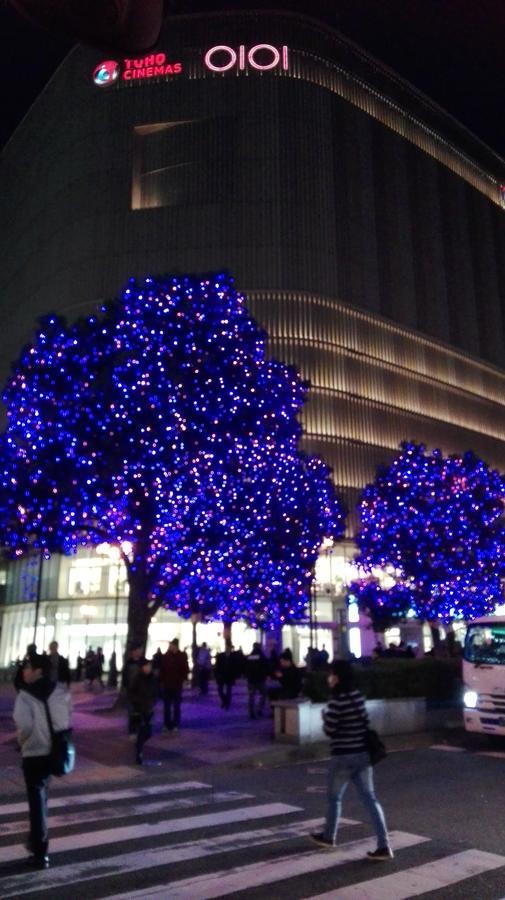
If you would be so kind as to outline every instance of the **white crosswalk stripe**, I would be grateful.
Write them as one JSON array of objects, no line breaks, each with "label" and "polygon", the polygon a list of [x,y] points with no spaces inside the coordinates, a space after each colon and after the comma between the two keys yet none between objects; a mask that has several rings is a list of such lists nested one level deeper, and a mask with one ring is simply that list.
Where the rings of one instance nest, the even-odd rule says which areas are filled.
[{"label": "white crosswalk stripe", "polygon": [[448,752],[466,752],[465,747],[443,744],[440,745],[431,745],[429,749],[432,750]]},{"label": "white crosswalk stripe", "polygon": [[[322,819],[308,819],[273,827],[215,836],[185,843],[172,844],[168,847],[150,848],[135,852],[121,854],[106,858],[57,866],[50,870],[41,872],[37,876],[39,890],[45,890],[77,882],[81,883],[104,876],[121,875],[163,866],[187,860],[195,860],[223,853],[239,852],[248,847],[265,845],[306,836],[311,830],[321,826]],[[16,896],[33,891],[33,873],[25,873],[3,879],[0,883],[3,897]],[[356,824],[351,820],[343,820],[343,824]]]},{"label": "white crosswalk stripe", "polygon": [[[402,900],[446,888],[505,867],[505,856],[469,849],[440,857],[440,844],[431,844],[429,836],[394,830],[390,836],[396,855],[393,867],[368,863],[366,853],[375,845],[371,836],[354,840],[349,832],[339,832],[342,843],[331,849],[317,848],[304,837],[321,828],[322,819],[307,818],[301,805],[274,801],[262,802],[251,793],[234,790],[216,790],[207,782],[183,780],[169,784],[119,787],[106,791],[60,795],[51,799],[49,822],[52,833],[50,844],[53,868],[35,873],[16,864],[29,855],[17,834],[27,831],[26,804],[13,802],[0,805],[0,862],[14,865],[0,874],[0,897],[11,900],[27,894],[50,898],[101,896],[113,900],[210,900],[239,892],[256,891],[258,897],[272,897],[282,882],[296,885],[295,894],[315,900]],[[324,892],[316,892],[318,873],[324,874]],[[361,824],[345,818],[341,824],[347,828]]]},{"label": "white crosswalk stripe", "polygon": [[[132,900],[136,898],[144,897],[148,900],[182,900],[209,900],[225,896],[236,891],[254,888],[274,883],[287,878],[323,870],[364,858],[370,846],[370,838],[344,844],[332,850],[325,851],[315,850],[297,856],[289,855],[276,860],[237,867],[231,871],[225,870],[206,875],[164,884],[146,890],[123,893],[115,895],[107,900]],[[391,837],[394,844],[398,849],[412,846],[428,840],[427,838],[402,832],[394,832]]]},{"label": "white crosswalk stripe", "polygon": [[[500,867],[505,866],[505,857],[472,849],[455,854],[436,861],[370,880],[339,889],[338,900],[407,900],[425,893],[460,883],[466,879]],[[331,891],[310,898],[310,900],[335,900],[335,893]]]},{"label": "white crosswalk stripe", "polygon": [[[302,808],[282,803],[271,803],[180,818],[173,818],[157,822],[142,822],[131,825],[54,838],[51,841],[51,853],[106,845],[144,838],[148,838],[200,828],[209,828],[261,818],[273,817],[293,812],[300,812]],[[0,862],[8,862],[26,857],[27,851],[23,844],[0,847]]]},{"label": "white crosswalk stripe", "polygon": [[[99,802],[114,802],[118,800],[131,799],[175,793],[184,792],[191,790],[208,789],[213,788],[210,784],[197,781],[185,781],[161,786],[148,786],[136,788],[122,789],[85,794],[69,795],[49,798],[49,810],[57,808],[64,808],[70,805],[72,807],[88,805]],[[0,805],[0,817],[18,813],[26,813],[27,805],[26,801],[22,802]]]},{"label": "white crosswalk stripe", "polygon": [[[92,810],[81,810],[60,815],[49,815],[49,827],[56,827],[74,825],[79,825],[96,821],[111,820],[125,817],[125,808],[101,806]],[[149,803],[129,805],[127,809],[128,816],[138,816],[159,813],[169,813],[174,810],[189,809],[208,804],[208,797],[202,795],[195,797],[171,797],[162,801],[154,800]],[[212,804],[218,804],[253,799],[253,795],[236,791],[225,791],[212,793]],[[0,826],[0,835],[13,834],[26,831],[26,820],[19,820],[14,822],[4,823]]]},{"label": "white crosswalk stripe", "polygon": [[483,750],[479,751],[477,750],[471,751],[464,747],[452,745],[431,745],[429,749],[431,750],[458,753],[467,753],[471,752],[472,756],[496,758],[497,759],[505,759],[505,751],[489,751]]}]

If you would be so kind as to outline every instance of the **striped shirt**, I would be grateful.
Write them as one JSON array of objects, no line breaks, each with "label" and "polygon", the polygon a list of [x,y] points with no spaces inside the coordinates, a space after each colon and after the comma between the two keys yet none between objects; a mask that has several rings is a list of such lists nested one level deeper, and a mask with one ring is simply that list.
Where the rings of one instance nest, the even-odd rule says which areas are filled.
[{"label": "striped shirt", "polygon": [[365,748],[365,733],[368,727],[368,718],[366,710],[364,697],[359,691],[354,689],[347,693],[336,694],[329,702],[323,712],[323,728],[325,733],[330,739],[331,755],[337,755],[363,752]]}]

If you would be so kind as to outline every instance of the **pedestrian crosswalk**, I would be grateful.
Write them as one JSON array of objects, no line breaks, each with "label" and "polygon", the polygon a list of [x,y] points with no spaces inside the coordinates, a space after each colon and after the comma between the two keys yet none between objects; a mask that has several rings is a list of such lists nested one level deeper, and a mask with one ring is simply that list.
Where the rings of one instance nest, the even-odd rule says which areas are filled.
[{"label": "pedestrian crosswalk", "polygon": [[[50,870],[34,872],[25,866],[26,805],[22,802],[0,804],[0,896],[6,899],[30,895],[49,900],[92,897],[113,900],[177,900],[181,898],[207,900],[239,893],[257,898],[292,895],[309,900],[404,900],[446,888],[468,886],[468,892],[457,896],[475,898],[471,879],[502,870],[501,895],[505,881],[505,856],[471,848],[441,854],[439,846],[427,835],[398,830],[390,832],[396,858],[390,864],[370,864],[365,857],[374,840],[360,835],[361,822],[343,818],[339,846],[331,849],[317,849],[306,839],[310,832],[321,828],[322,819],[311,817],[297,797],[293,803],[258,796],[252,791],[224,790],[202,781],[181,780],[168,783],[128,786],[110,790],[66,793],[50,799],[50,851],[53,865]],[[287,892],[278,892],[283,883]]]}]

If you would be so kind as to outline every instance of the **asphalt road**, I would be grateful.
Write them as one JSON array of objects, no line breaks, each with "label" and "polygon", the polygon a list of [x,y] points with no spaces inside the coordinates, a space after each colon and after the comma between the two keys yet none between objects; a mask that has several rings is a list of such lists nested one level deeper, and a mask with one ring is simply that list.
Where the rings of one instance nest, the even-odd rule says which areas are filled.
[{"label": "asphalt road", "polygon": [[505,896],[505,814],[504,801],[505,750],[487,747],[485,741],[471,741],[472,750],[460,749],[457,736],[445,749],[395,750],[376,770],[376,791],[384,807],[397,856],[391,863],[371,863],[363,857],[375,845],[363,810],[350,786],[345,802],[343,824],[337,850],[318,850],[306,836],[324,813],[326,765],[324,761],[256,767],[218,768],[186,777],[150,766],[139,779],[56,791],[51,816],[51,870],[38,874],[27,872],[23,842],[26,831],[26,809],[22,796],[4,798],[0,805],[0,897],[103,898],[108,897],[206,900],[211,897],[262,898],[313,898],[333,900],[395,900],[417,896],[442,900],[502,900]]}]

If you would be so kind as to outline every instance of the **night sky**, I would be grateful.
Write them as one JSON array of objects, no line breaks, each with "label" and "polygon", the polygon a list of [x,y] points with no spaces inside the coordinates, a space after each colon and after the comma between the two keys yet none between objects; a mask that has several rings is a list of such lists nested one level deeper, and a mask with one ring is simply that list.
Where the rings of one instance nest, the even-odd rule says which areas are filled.
[{"label": "night sky", "polygon": [[[392,68],[446,109],[505,158],[505,120],[502,97],[505,90],[505,3],[501,0],[331,0],[276,0],[269,0],[206,2],[175,0],[170,5],[182,13],[227,8],[287,8],[318,15]],[[5,0],[0,0],[0,59],[2,90],[1,95],[0,144],[4,143],[70,47],[69,40],[37,30],[24,21],[6,5]]]}]

